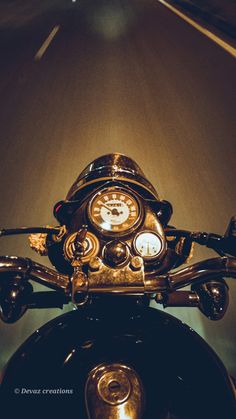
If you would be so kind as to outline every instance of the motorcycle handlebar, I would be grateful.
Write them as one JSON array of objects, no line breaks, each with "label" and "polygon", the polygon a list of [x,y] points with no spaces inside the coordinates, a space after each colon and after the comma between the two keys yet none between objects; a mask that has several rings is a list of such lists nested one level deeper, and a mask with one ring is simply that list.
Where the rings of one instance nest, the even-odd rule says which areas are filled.
[{"label": "motorcycle handlebar", "polygon": [[[222,257],[218,257],[199,262],[181,269],[176,272],[170,273],[154,278],[145,278],[134,283],[130,283],[108,284],[90,283],[88,279],[85,281],[80,281],[77,291],[80,293],[106,293],[129,294],[153,294],[163,292],[172,292],[188,285],[224,277],[229,277],[236,278],[236,258]],[[71,291],[71,278],[67,275],[60,274],[52,269],[32,261],[30,259],[12,256],[0,256],[0,277],[5,274],[16,274],[26,280],[31,279],[57,291],[63,291],[68,296]]]},{"label": "motorcycle handlebar", "polygon": [[28,258],[24,258],[15,256],[0,256],[0,278],[2,274],[7,274],[12,273],[18,275],[24,279],[31,279],[41,284],[58,291],[64,290],[67,293],[70,283],[70,279],[68,275],[60,274],[54,270],[45,266],[35,262]]},{"label": "motorcycle handlebar", "polygon": [[232,258],[224,256],[226,257],[221,257],[209,259],[194,264],[180,270],[174,273],[167,275],[168,284],[170,290],[175,290],[200,281],[203,282],[206,280],[216,279],[220,277],[229,277],[236,278],[236,258]]}]

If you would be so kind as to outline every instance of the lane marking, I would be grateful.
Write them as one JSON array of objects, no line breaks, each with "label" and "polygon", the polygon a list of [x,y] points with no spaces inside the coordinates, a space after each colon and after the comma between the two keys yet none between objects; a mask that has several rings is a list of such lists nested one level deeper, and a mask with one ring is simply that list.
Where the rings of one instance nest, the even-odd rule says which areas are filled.
[{"label": "lane marking", "polygon": [[195,21],[190,18],[168,3],[164,0],[157,0],[158,2],[162,4],[174,13],[180,17],[207,37],[217,44],[225,50],[235,58],[236,58],[236,48],[226,42],[219,37],[214,34],[207,29],[203,27]]},{"label": "lane marking", "polygon": [[34,58],[36,62],[37,61],[40,60],[47,49],[52,41],[59,30],[60,29],[60,25],[58,25],[54,27],[49,35],[40,48],[37,52]]}]

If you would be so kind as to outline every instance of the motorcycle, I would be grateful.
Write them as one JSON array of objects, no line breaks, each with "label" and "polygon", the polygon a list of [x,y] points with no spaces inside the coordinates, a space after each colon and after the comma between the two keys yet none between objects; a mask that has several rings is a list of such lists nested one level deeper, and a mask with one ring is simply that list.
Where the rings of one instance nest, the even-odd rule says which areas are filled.
[{"label": "motorcycle", "polygon": [[[61,308],[69,302],[73,302],[73,310],[52,320],[33,333],[14,354],[5,368],[0,389],[0,403],[7,406],[8,417],[13,408],[24,414],[31,403],[35,411],[49,405],[56,418],[64,407],[79,419],[210,419],[235,418],[235,392],[233,384],[222,362],[206,342],[190,328],[174,317],[159,310],[149,307],[150,301],[154,300],[165,307],[197,307],[208,318],[214,321],[221,319],[227,310],[229,289],[225,277],[236,278],[236,216],[232,217],[225,235],[179,229],[169,224],[173,210],[169,202],[160,199],[157,192],[137,164],[131,158],[115,153],[97,158],[84,169],[70,189],[65,199],[54,206],[54,215],[59,225],[52,227],[21,228],[0,230],[0,236],[29,233],[30,247],[42,256],[47,256],[54,268],[50,268],[26,258],[11,256],[0,256],[0,317],[3,322],[13,323],[20,319],[28,309],[43,308]],[[217,257],[189,265],[194,243],[213,249],[217,253]],[[34,291],[32,281],[48,286],[50,291]]]}]

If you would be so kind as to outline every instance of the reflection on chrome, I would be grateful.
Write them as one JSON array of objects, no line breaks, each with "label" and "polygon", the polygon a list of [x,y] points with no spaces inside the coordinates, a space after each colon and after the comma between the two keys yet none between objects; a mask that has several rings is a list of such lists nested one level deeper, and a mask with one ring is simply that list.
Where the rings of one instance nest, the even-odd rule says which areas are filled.
[{"label": "reflection on chrome", "polygon": [[86,385],[85,394],[87,413],[90,419],[108,418],[117,419],[140,419],[144,408],[144,390],[140,379],[135,370],[124,364],[105,364],[96,366],[90,373]]},{"label": "reflection on chrome", "polygon": [[65,360],[64,363],[65,364],[69,361],[75,352],[75,349],[73,349],[68,355]]}]

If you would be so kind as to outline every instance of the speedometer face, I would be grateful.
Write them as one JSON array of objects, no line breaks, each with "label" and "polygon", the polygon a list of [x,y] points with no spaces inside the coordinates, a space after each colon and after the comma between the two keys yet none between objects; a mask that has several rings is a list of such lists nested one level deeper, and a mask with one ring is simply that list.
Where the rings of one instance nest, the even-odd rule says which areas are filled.
[{"label": "speedometer face", "polygon": [[130,194],[114,188],[113,189],[101,191],[94,197],[90,205],[89,210],[89,216],[92,223],[102,230],[109,232],[123,232],[128,231],[139,221],[140,217],[140,208],[137,200]]}]

